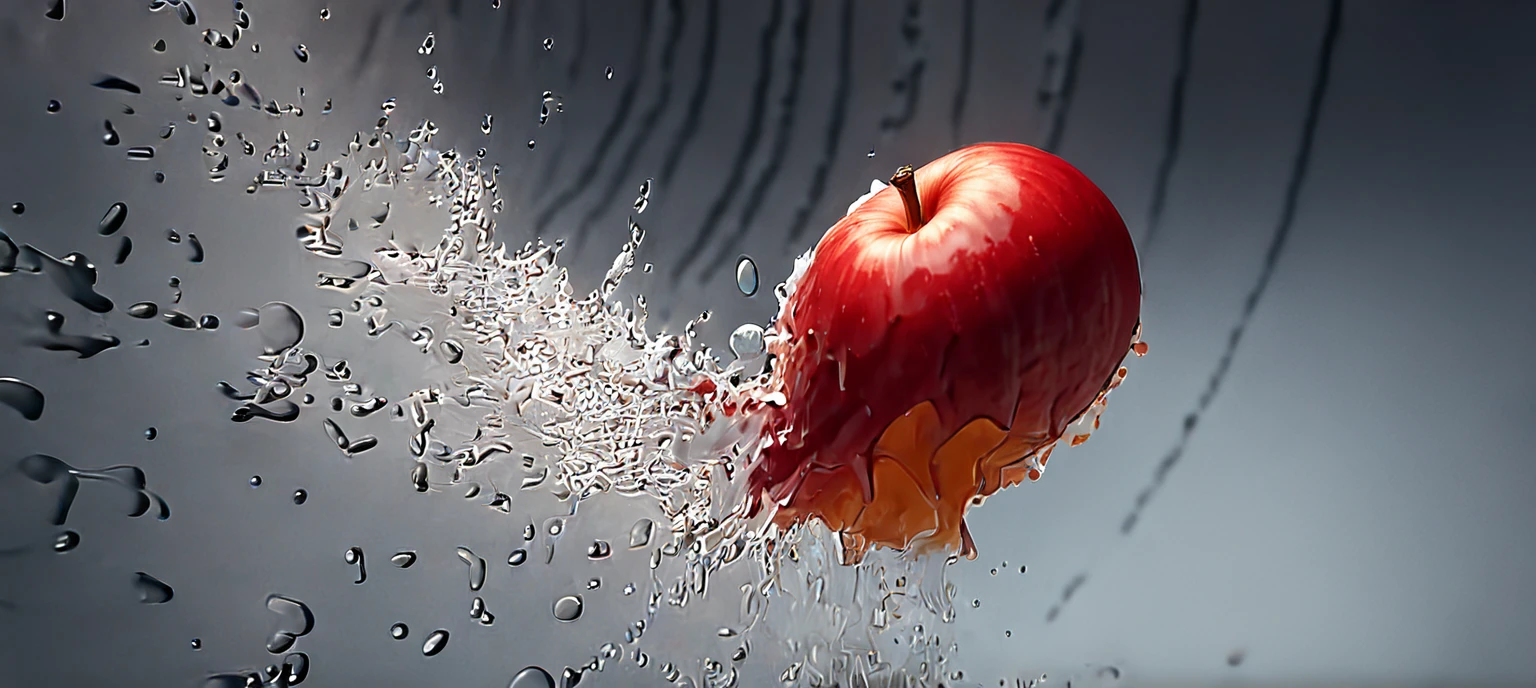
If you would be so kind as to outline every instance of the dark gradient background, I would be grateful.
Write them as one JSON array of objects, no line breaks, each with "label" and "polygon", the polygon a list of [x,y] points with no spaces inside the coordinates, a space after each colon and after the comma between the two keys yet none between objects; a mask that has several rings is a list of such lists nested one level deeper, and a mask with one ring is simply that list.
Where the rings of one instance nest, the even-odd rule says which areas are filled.
[{"label": "dark gradient background", "polygon": [[[232,53],[202,44],[202,28],[230,28],[230,2],[199,0],[196,30],[134,1],[70,0],[64,22],[47,20],[44,0],[9,0],[0,7],[0,229],[55,256],[85,252],[118,309],[97,316],[68,301],[41,276],[0,276],[0,374],[34,382],[49,400],[37,423],[0,406],[0,473],[38,451],[86,468],[135,463],[174,510],[170,521],[125,517],[122,494],[87,483],[68,524],[83,537],[78,550],[56,555],[40,494],[8,475],[1,488],[0,573],[0,686],[194,686],[203,674],[266,663],[267,593],[294,594],[315,608],[310,686],[503,686],[521,666],[581,664],[604,617],[600,600],[579,624],[553,624],[547,600],[591,575],[580,567],[513,570],[501,563],[522,525],[440,494],[414,494],[400,444],[381,420],[382,449],[346,463],[314,424],[233,423],[214,385],[254,366],[255,337],[234,327],[194,334],[123,316],[127,303],[169,299],[168,276],[182,278],[185,309],[233,320],[238,309],[284,299],[305,314],[313,346],[348,356],[387,397],[419,378],[420,357],[322,323],[343,297],[313,288],[317,261],[295,245],[292,198],[243,194],[245,176],[210,185],[190,112],[222,111],[227,129],[322,139],[330,152],[395,96],[407,120],[431,116],[460,151],[485,146],[504,167],[502,238],[568,237],[578,286],[588,289],[617,252],[638,181],[656,178],[641,257],[657,269],[628,278],[673,329],[705,307],[714,311],[704,338],[719,347],[738,322],[765,321],[775,309],[769,288],[745,299],[733,287],[736,256],[752,255],[770,286],[873,179],[972,141],[1008,139],[1049,147],[1079,166],[1116,201],[1142,252],[1148,357],[1136,361],[1092,442],[1062,454],[1044,480],[994,498],[970,519],[981,558],[958,564],[962,684],[1120,667],[1125,685],[1536,685],[1535,405],[1528,348],[1536,332],[1535,3],[1380,0],[1247,2],[736,0],[564,1],[414,0],[248,1],[255,25]],[[268,97],[293,103],[304,86],[306,117],[277,120],[207,98],[174,102],[156,78],[178,65],[207,63],[216,74],[237,66]],[[65,314],[67,333],[118,335],[126,344],[86,360],[36,346],[46,308]],[[457,545],[491,558],[493,629],[472,628]],[[94,224],[112,201],[128,200],[134,255],[120,268]],[[626,663],[588,680],[597,685],[659,685],[656,672]],[[175,587],[171,603],[140,605],[131,584],[141,570]],[[209,253],[200,265],[162,237],[167,227],[198,233]],[[369,582],[356,586],[340,552],[355,545],[369,553]],[[420,639],[439,626],[455,634],[442,656],[421,657]],[[142,84],[143,96],[91,88],[104,72]],[[561,94],[565,110],[537,126],[540,91]],[[414,547],[423,560],[407,572],[388,568],[388,552]],[[154,161],[125,161],[125,147],[158,144]],[[100,145],[104,117],[124,135],[122,147]],[[768,684],[770,663],[758,662],[743,685]],[[446,89],[434,96],[423,71],[436,64]],[[388,639],[394,621],[411,623],[410,641]],[[442,216],[397,208],[396,223]],[[439,44],[430,58],[415,50],[429,30]],[[168,142],[154,136],[167,120],[184,129]],[[485,112],[496,115],[491,137],[478,132]]]}]

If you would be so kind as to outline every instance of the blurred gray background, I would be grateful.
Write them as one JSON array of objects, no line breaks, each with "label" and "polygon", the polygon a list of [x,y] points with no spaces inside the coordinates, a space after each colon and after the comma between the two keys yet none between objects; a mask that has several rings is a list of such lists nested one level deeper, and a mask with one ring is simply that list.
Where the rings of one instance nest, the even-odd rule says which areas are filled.
[{"label": "blurred gray background", "polygon": [[[69,0],[62,22],[45,17],[54,0],[15,0],[0,6],[0,230],[57,257],[80,250],[100,269],[98,289],[118,306],[100,316],[75,305],[43,276],[0,275],[0,372],[42,389],[47,411],[34,423],[1,405],[0,686],[193,686],[207,673],[265,665],[269,592],[306,600],[318,624],[298,645],[313,657],[310,685],[505,685],[523,665],[579,665],[615,627],[549,622],[548,599],[587,580],[583,567],[508,568],[522,525],[440,494],[414,494],[399,442],[346,462],[314,424],[229,423],[230,406],[212,387],[254,365],[255,337],[232,326],[237,310],[283,299],[304,313],[314,347],[348,356],[384,396],[420,361],[323,322],[343,296],[313,288],[314,261],[294,244],[292,197],[243,194],[244,173],[208,183],[201,130],[185,114],[221,111],[227,132],[253,131],[259,154],[278,128],[334,146],[372,123],[384,98],[443,127],[439,141],[503,164],[503,239],[568,237],[578,286],[591,287],[620,245],[639,181],[655,178],[641,258],[657,268],[629,279],[671,328],[711,308],[706,340],[720,347],[736,324],[773,315],[771,288],[745,299],[733,286],[737,256],[751,255],[770,286],[873,179],[977,140],[1017,140],[1051,148],[1081,168],[1115,200],[1142,252],[1146,358],[1136,361],[1092,442],[1061,454],[1045,479],[994,498],[970,520],[982,556],[953,568],[964,603],[958,625],[965,684],[1121,670],[1125,685],[1536,685],[1536,571],[1533,371],[1524,348],[1536,330],[1533,134],[1536,2],[1314,1],[1287,2],[695,0],[519,2],[515,0],[247,1],[253,25],[233,51],[205,45],[201,30],[230,31],[232,3],[198,0],[196,27],[137,2]],[[137,464],[174,516],[127,518],[126,492],[87,482],[68,521],[81,545],[56,555],[44,491],[14,475],[18,459],[45,452],[81,468]],[[303,104],[307,115],[278,120],[155,84],[175,66],[208,63],[217,76],[236,68],[268,98]],[[183,332],[122,314],[135,300],[170,301],[169,276],[181,279],[184,310],[221,316],[219,331]],[[470,546],[492,562],[487,597],[498,625],[476,629],[454,547]],[[124,344],[87,359],[40,347],[46,309],[65,315],[65,334],[114,334]],[[94,231],[108,204],[129,202],[133,256],[114,267],[117,242]],[[175,588],[168,604],[141,605],[132,581],[143,570]],[[595,685],[650,685],[661,680],[628,664],[587,679]],[[198,233],[209,256],[195,265],[165,229]],[[340,553],[354,545],[368,553],[369,581],[358,586]],[[423,658],[419,642],[435,627],[453,632],[444,654]],[[91,87],[105,73],[138,83],[143,95]],[[402,572],[385,561],[396,549],[416,549],[422,562]],[[564,109],[538,125],[541,91],[558,93]],[[125,160],[127,146],[154,144],[154,161]],[[103,119],[111,119],[123,145],[102,146]],[[411,638],[397,643],[387,629],[405,620]],[[445,89],[437,96],[424,72],[435,65]],[[429,30],[438,43],[431,57],[416,52]],[[168,142],[154,138],[167,121],[182,127]]]}]

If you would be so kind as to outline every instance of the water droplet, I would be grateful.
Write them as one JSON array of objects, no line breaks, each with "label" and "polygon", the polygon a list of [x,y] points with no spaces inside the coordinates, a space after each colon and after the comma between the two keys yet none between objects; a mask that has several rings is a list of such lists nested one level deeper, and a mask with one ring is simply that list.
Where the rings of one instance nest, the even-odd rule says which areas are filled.
[{"label": "water droplet", "polygon": [[1023,574],[1027,573],[1027,566],[1023,565],[1021,565],[1019,569],[1019,574]]},{"label": "water droplet", "polygon": [[124,203],[118,202],[111,205],[98,224],[98,233],[103,236],[108,236],[114,234],[122,228],[128,216],[128,206]]},{"label": "water droplet", "polygon": [[436,79],[437,75],[437,68],[434,64],[433,66],[429,67],[426,73],[426,78],[430,80]]},{"label": "water droplet", "polygon": [[53,548],[55,552],[64,553],[72,550],[76,548],[80,541],[80,537],[77,532],[70,530],[66,530],[56,536]]},{"label": "water droplet", "polygon": [[34,386],[17,378],[5,377],[0,377],[0,402],[14,409],[26,419],[32,421],[38,420],[42,414],[45,402],[43,394]]},{"label": "water droplet", "polygon": [[527,147],[531,150],[535,148],[537,142],[533,139],[529,139],[527,143]]},{"label": "water droplet", "polygon": [[241,315],[240,326],[246,329],[256,328],[262,341],[263,355],[274,356],[297,345],[303,339],[304,329],[303,319],[293,307],[283,302],[269,302],[259,309],[243,311]]},{"label": "water droplet", "polygon": [[605,67],[605,79],[610,81],[613,77],[614,71],[611,65]]},{"label": "water droplet", "polygon": [[409,631],[408,626],[404,623],[396,623],[391,626],[390,631],[391,637],[396,640],[401,640],[407,638]]},{"label": "water droplet", "polygon": [[558,598],[554,603],[552,609],[553,614],[556,619],[563,622],[572,622],[579,618],[583,611],[583,602],[580,595],[568,595]]},{"label": "water droplet", "polygon": [[517,673],[510,682],[508,688],[555,688],[554,678],[543,668],[536,666],[528,666]]},{"label": "water droplet", "polygon": [[153,146],[136,146],[129,148],[126,152],[128,159],[140,161],[154,159],[156,151]]},{"label": "water droplet", "polygon": [[588,580],[586,586],[588,590],[595,590],[601,587],[601,579],[595,577]]},{"label": "water droplet", "polygon": [[65,0],[53,0],[53,2],[45,14],[46,18],[56,21],[61,21],[65,18],[66,12]]},{"label": "water droplet", "polygon": [[121,141],[119,134],[114,128],[110,120],[104,120],[104,126],[105,132],[102,137],[102,142],[108,146],[117,146]]},{"label": "water droplet", "polygon": [[25,211],[25,206],[22,202],[17,202],[12,204],[11,209],[12,212],[17,215],[22,215]]},{"label": "water droplet", "polygon": [[649,545],[655,529],[655,522],[648,518],[642,518],[635,523],[630,530],[629,539],[629,545],[630,549],[637,549],[645,547]]},{"label": "water droplet", "polygon": [[322,8],[319,13],[320,19],[323,21],[329,20],[331,17],[331,11],[327,8]]},{"label": "water droplet", "polygon": [[47,113],[56,113],[61,112],[62,106],[59,100],[50,100],[46,107]]},{"label": "water droplet", "polygon": [[527,550],[520,548],[512,551],[508,558],[508,565],[514,567],[519,566],[526,562],[527,556]]},{"label": "water droplet", "polygon": [[875,157],[876,151],[875,153],[875,149],[871,148],[867,154],[866,158],[871,158]]},{"label": "water droplet", "polygon": [[91,85],[104,90],[120,90],[128,93],[137,94],[141,94],[141,89],[138,85],[131,82],[115,76],[106,75]]},{"label": "water droplet", "polygon": [[302,63],[307,63],[310,55],[306,45],[302,44],[299,44],[294,47],[293,51],[297,59]]},{"label": "water droplet", "polygon": [[554,45],[553,37],[546,37],[542,43],[543,49],[546,51],[551,51]]},{"label": "water droplet", "polygon": [[220,324],[219,318],[215,315],[209,314],[205,314],[199,318],[198,324],[201,329],[208,330],[216,330]]},{"label": "water droplet", "polygon": [[608,558],[611,554],[611,547],[608,542],[601,540],[595,540],[588,548],[587,557],[592,560],[599,560]]},{"label": "water droplet", "polygon": [[1246,654],[1244,650],[1238,649],[1229,653],[1226,658],[1226,662],[1229,667],[1238,667],[1243,663],[1246,657]]},{"label": "water droplet", "polygon": [[134,585],[139,597],[139,601],[146,604],[162,604],[171,600],[174,595],[173,589],[168,585],[144,572],[137,572],[135,576]]},{"label": "water droplet", "polygon": [[758,271],[754,261],[748,256],[743,255],[738,260],[736,271],[736,281],[738,288],[743,295],[751,297],[757,292],[759,284]]},{"label": "water droplet", "polygon": [[484,135],[491,135],[493,128],[493,115],[489,114],[484,114],[481,125],[481,130]]},{"label": "water droplet", "polygon": [[188,241],[191,251],[188,260],[192,263],[196,264],[204,262],[205,257],[205,250],[199,238],[194,233],[187,233]]},{"label": "water droplet", "polygon": [[163,39],[159,39],[152,45],[152,49],[156,52],[164,52],[167,47],[166,43]]},{"label": "water droplet", "polygon": [[390,557],[391,564],[398,568],[404,569],[408,568],[416,562],[418,556],[412,551],[400,551]]},{"label": "water droplet", "polygon": [[350,565],[356,566],[357,570],[357,578],[353,584],[363,584],[366,580],[366,564],[363,550],[359,547],[354,546],[345,550],[343,557],[345,562]]},{"label": "water droplet", "polygon": [[278,616],[274,629],[267,642],[266,648],[270,654],[279,654],[288,650],[298,638],[309,633],[313,629],[314,619],[311,610],[301,601],[287,596],[274,594],[269,596],[266,603],[268,610]]},{"label": "water droplet", "polygon": [[435,35],[431,32],[429,32],[418,49],[418,54],[425,55],[431,55],[435,47]]},{"label": "water droplet", "polygon": [[736,358],[751,358],[763,353],[765,349],[764,336],[764,330],[756,324],[748,323],[740,326],[730,335],[729,346]]},{"label": "water droplet", "polygon": [[440,629],[432,632],[423,643],[422,652],[425,656],[434,656],[438,654],[445,648],[449,638],[449,631]]},{"label": "water droplet", "polygon": [[338,328],[343,325],[344,315],[340,309],[331,309],[328,313],[328,326],[334,328]]},{"label": "water droplet", "polygon": [[307,491],[301,488],[302,489],[296,489],[292,498],[295,505],[303,505],[307,500],[308,496]]},{"label": "water droplet", "polygon": [[626,596],[633,595],[637,589],[634,583],[630,582],[625,585],[622,590],[622,594]]},{"label": "water droplet", "polygon": [[974,608],[979,608],[981,605],[981,601],[978,599],[973,599],[971,606]]},{"label": "water droplet", "polygon": [[257,488],[262,484],[262,480],[261,476],[257,475],[253,475],[248,481],[249,485],[253,488]]},{"label": "water droplet", "polygon": [[194,651],[201,650],[203,646],[203,643],[200,638],[193,638],[190,642],[190,646]]},{"label": "water droplet", "polygon": [[132,305],[126,309],[126,313],[131,317],[142,319],[153,318],[158,312],[158,307],[153,302],[140,302]]},{"label": "water droplet", "polygon": [[469,584],[471,591],[478,591],[483,587],[487,573],[486,561],[466,547],[457,547],[456,554],[459,559],[469,566]]},{"label": "water droplet", "polygon": [[144,432],[144,436],[146,440],[151,441],[157,438],[158,432],[155,427],[148,427]]}]

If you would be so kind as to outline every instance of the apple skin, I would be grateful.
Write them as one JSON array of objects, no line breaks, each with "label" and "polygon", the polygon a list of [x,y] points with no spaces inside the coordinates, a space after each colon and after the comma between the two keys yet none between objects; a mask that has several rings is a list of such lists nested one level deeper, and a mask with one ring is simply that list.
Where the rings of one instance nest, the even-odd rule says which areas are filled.
[{"label": "apple skin", "polygon": [[777,320],[768,350],[775,355],[774,384],[786,400],[767,410],[776,439],[749,477],[752,512],[774,504],[774,520],[784,526],[816,518],[843,534],[844,545],[860,553],[870,546],[974,553],[962,516],[972,503],[1035,472],[1068,425],[1118,381],[1117,374],[1139,328],[1141,287],[1137,256],[1125,224],[1108,198],[1081,172],[1052,154],[1021,143],[981,143],[952,152],[914,172],[925,224],[908,232],[906,207],[896,186],[875,193],[827,231]]}]

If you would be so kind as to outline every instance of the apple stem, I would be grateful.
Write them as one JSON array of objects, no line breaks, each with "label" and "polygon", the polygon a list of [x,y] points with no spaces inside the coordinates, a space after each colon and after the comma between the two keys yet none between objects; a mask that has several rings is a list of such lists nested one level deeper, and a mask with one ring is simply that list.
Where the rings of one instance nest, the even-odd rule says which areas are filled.
[{"label": "apple stem", "polygon": [[907,227],[909,234],[918,231],[924,223],[923,213],[916,186],[913,168],[909,165],[898,169],[890,180],[891,185],[897,189],[903,201],[907,216]]}]

